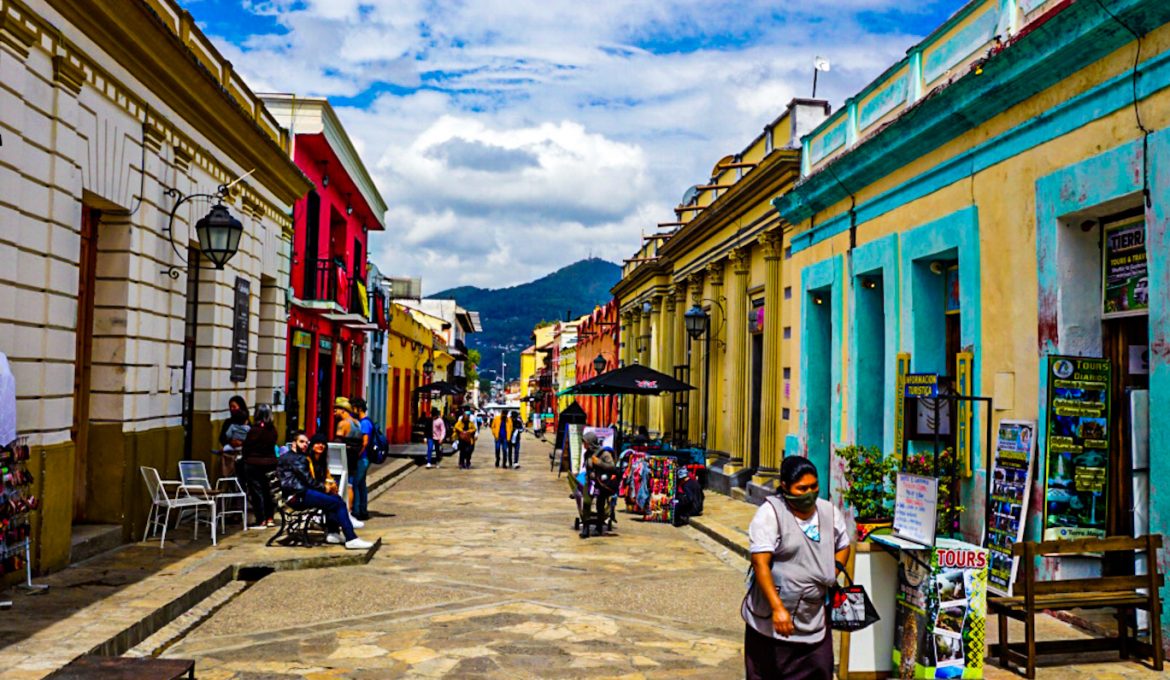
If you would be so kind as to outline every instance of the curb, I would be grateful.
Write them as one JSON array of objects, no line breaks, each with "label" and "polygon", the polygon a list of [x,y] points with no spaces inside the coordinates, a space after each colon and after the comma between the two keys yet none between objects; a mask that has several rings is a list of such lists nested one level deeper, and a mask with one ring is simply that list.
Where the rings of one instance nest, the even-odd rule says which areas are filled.
[{"label": "curb", "polygon": [[725,547],[738,554],[745,559],[751,560],[749,547],[742,542],[742,539],[734,535],[729,535],[722,529],[707,522],[706,523],[701,516],[690,518],[690,525]]}]

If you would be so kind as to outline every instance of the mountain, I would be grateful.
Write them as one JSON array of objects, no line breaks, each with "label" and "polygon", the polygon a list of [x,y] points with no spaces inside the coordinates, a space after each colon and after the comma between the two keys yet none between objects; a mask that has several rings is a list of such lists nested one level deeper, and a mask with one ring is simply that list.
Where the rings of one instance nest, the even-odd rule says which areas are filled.
[{"label": "mountain", "polygon": [[480,313],[483,332],[468,335],[466,340],[468,347],[480,350],[482,361],[479,371],[482,376],[490,378],[499,375],[501,354],[506,357],[508,378],[516,378],[519,374],[519,352],[531,344],[532,328],[540,322],[562,320],[569,312],[574,318],[590,312],[598,305],[604,304],[612,298],[610,290],[621,277],[621,267],[596,257],[574,263],[534,281],[507,288],[489,289],[468,286],[452,288],[427,297],[456,300],[463,308]]}]

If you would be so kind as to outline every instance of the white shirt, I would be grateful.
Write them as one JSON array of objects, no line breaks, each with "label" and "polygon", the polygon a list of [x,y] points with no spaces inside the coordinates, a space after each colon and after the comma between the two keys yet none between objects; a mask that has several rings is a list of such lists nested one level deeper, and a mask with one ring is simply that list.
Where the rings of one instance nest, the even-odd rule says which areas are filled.
[{"label": "white shirt", "polygon": [[[748,528],[751,553],[774,553],[779,538],[779,529],[773,509],[766,502],[759,507]],[[850,539],[844,518],[838,507],[833,506],[833,530],[834,552],[842,550],[850,545]],[[813,515],[806,521],[796,517],[798,525],[807,535],[812,530],[819,530],[818,511],[814,511]]]}]

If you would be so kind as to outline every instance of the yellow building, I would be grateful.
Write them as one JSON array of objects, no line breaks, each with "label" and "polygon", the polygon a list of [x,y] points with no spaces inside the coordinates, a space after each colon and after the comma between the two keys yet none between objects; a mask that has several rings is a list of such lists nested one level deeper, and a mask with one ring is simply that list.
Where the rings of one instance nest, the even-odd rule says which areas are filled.
[{"label": "yellow building", "polygon": [[[621,311],[621,364],[640,363],[688,382],[699,389],[679,395],[624,400],[622,420],[628,430],[644,424],[655,434],[707,448],[712,466],[712,485],[720,489],[746,485],[754,472],[757,493],[768,493],[772,474],[777,470],[791,413],[783,385],[793,358],[785,347],[787,290],[782,290],[781,264],[784,223],[769,202],[792,186],[800,172],[800,136],[820,123],[829,112],[826,102],[796,99],[743,150],[717,161],[707,181],[686,191],[673,220],[658,225],[668,230],[646,238],[642,248],[624,264],[622,280],[612,289]],[[707,317],[707,331],[693,341],[686,331],[683,313],[692,308]]]},{"label": "yellow building", "polygon": [[522,351],[519,358],[520,371],[519,375],[518,390],[520,405],[520,414],[523,421],[528,422],[531,411],[527,400],[530,394],[530,383],[534,379],[536,368],[536,357],[535,344]]},{"label": "yellow building", "polygon": [[[390,304],[390,326],[386,340],[386,358],[388,391],[386,403],[385,430],[388,439],[393,443],[406,443],[410,441],[413,424],[420,415],[420,409],[443,408],[440,401],[433,402],[426,396],[415,392],[416,388],[446,374],[453,358],[446,350],[447,342],[435,329],[442,327],[442,320],[397,304]],[[431,365],[431,373],[426,372],[428,361]]]},{"label": "yellow building", "polygon": [[545,368],[550,355],[556,324],[549,324],[534,328],[533,335],[534,344],[522,352],[520,358],[521,416],[528,423],[531,414],[539,411],[539,402],[526,401],[530,399],[539,399],[548,390],[541,390],[538,383],[540,375]]}]

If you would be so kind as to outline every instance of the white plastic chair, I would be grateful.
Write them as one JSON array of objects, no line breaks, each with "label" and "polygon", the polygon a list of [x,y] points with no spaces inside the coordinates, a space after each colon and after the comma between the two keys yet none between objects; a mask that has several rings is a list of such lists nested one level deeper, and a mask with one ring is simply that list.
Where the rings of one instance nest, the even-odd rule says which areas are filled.
[{"label": "white plastic chair", "polygon": [[[225,517],[230,514],[241,514],[243,530],[247,531],[247,496],[236,477],[224,477],[217,480],[215,494],[208,493],[212,490],[204,462],[196,460],[178,462],[181,486],[198,495],[202,492],[205,497],[213,498],[218,505],[218,516],[220,524],[220,533],[226,533]],[[232,499],[241,499],[243,508],[239,510],[229,510],[227,502]]]},{"label": "white plastic chair", "polygon": [[[193,535],[197,540],[199,508],[207,507],[212,516],[211,529],[213,546],[217,544],[215,520],[216,506],[211,499],[194,496],[177,481],[161,479],[157,469],[141,465],[140,469],[152,501],[152,505],[144,534],[143,541],[155,534],[161,526],[162,532],[160,543],[160,550],[164,548],[166,532],[171,510],[176,509],[181,511],[187,508],[193,509],[197,515]],[[167,492],[174,488],[174,497]]]}]

